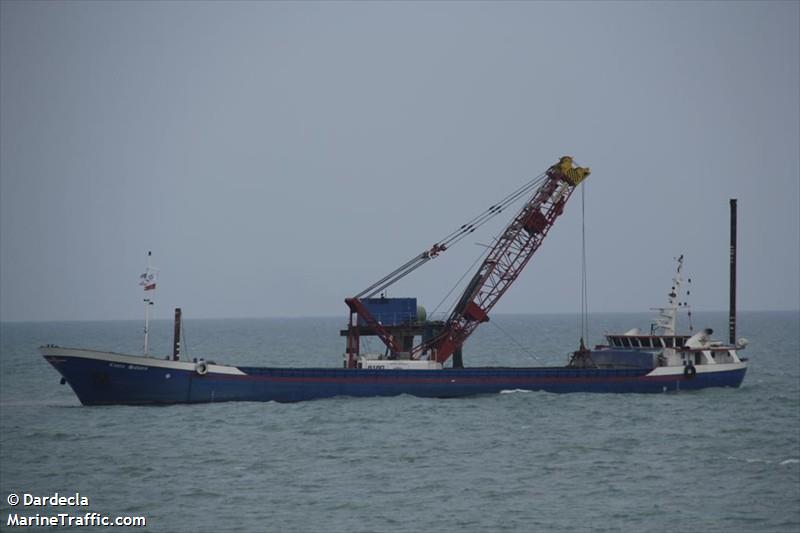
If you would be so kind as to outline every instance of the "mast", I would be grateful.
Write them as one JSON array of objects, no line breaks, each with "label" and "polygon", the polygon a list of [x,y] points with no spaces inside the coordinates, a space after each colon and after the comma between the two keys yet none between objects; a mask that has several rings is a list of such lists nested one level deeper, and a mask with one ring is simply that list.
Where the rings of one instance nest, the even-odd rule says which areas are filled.
[{"label": "mast", "polygon": [[[156,280],[158,269],[152,268],[151,261],[152,252],[148,250],[147,261],[147,269],[140,277],[139,285],[142,286],[145,292],[155,290],[156,286]],[[148,356],[149,352],[148,346],[149,334],[149,320],[150,306],[155,305],[151,298],[145,297],[143,301],[145,305],[144,345],[143,351],[144,356]]]},{"label": "mast", "polygon": [[181,308],[175,308],[174,321],[173,351],[172,359],[177,362],[180,358],[180,352],[181,348],[180,346],[181,324]]},{"label": "mast", "polygon": [[149,307],[154,303],[149,299],[144,297],[145,309],[145,315],[144,338],[144,346],[143,350],[144,356],[148,356],[148,345],[149,323]]},{"label": "mast", "polygon": [[677,332],[677,318],[681,286],[683,282],[682,272],[683,262],[683,253],[677,258],[677,266],[675,278],[673,277],[671,290],[668,296],[669,307],[666,312],[661,312],[664,319],[661,324],[664,335],[675,335]]},{"label": "mast", "polygon": [[[144,356],[148,356],[148,347],[149,325],[149,312],[150,306],[154,304],[151,299],[146,296],[143,301],[145,305],[145,315],[144,338]],[[146,275],[149,275],[151,270],[151,251],[148,251],[148,254]],[[145,285],[145,291],[147,291],[147,285]]]},{"label": "mast", "polygon": [[729,341],[732,346],[736,343],[736,270],[737,248],[737,199],[730,199],[730,280],[729,293],[730,297],[729,306]]}]

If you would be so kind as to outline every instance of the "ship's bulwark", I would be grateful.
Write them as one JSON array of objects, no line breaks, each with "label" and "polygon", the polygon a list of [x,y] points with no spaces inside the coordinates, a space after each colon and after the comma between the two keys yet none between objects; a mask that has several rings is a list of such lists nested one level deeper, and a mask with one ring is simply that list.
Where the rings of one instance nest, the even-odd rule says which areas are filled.
[{"label": "ship's bulwark", "polygon": [[449,398],[498,393],[505,390],[525,390],[554,392],[655,393],[716,387],[739,387],[746,371],[746,363],[723,365],[713,371],[700,371],[691,378],[678,373],[656,375],[648,369],[581,369],[562,367],[487,367],[434,370],[410,370],[234,367],[211,364],[203,376],[196,371],[193,363],[169,361],[103,352],[44,347],[41,353],[62,375],[84,405],[193,403],[231,401],[267,401],[290,402],[343,396],[362,397],[409,395],[436,398]]}]

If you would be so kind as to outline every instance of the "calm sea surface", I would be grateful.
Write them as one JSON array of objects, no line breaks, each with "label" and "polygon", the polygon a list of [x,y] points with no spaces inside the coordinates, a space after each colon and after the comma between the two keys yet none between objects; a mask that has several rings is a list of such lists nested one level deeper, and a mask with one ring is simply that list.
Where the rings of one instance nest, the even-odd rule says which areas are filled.
[{"label": "calm sea surface", "polygon": [[[738,332],[751,341],[745,353],[751,365],[742,387],[655,395],[605,395],[522,392],[449,400],[415,398],[333,399],[293,404],[240,403],[146,407],[81,407],[69,386],[59,386],[59,376],[36,352],[45,343],[140,353],[140,322],[4,323],[0,325],[0,530],[8,531],[9,493],[46,495],[79,493],[90,498],[90,506],[69,512],[146,516],[150,531],[258,531],[339,532],[384,531],[635,531],[799,532],[800,528],[800,312],[741,313]],[[187,355],[228,363],[273,366],[339,366],[344,344],[338,335],[343,319],[186,320]],[[577,317],[565,315],[501,315],[479,329],[465,348],[466,365],[517,365],[562,364],[577,344]],[[591,317],[593,344],[605,332],[649,327],[648,315],[610,314]],[[172,325],[163,320],[153,325],[153,352],[168,353]],[[696,313],[695,326],[715,328],[720,339],[727,335],[724,313]],[[15,508],[19,514],[56,514],[57,508]]]}]

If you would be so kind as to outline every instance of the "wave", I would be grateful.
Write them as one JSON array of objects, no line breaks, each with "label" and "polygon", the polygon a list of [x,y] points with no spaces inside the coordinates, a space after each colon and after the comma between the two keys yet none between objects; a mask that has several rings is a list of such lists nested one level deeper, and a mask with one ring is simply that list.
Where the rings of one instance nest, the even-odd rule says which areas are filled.
[{"label": "wave", "polygon": [[[777,461],[768,459],[754,458],[740,458],[733,456],[728,456],[727,459],[731,460],[744,461],[747,463],[756,463],[773,464]],[[791,458],[779,462],[778,465],[784,465],[795,464],[800,463],[800,459]]]},{"label": "wave", "polygon": [[80,405],[76,398],[76,400],[69,400],[65,401],[59,400],[22,400],[18,401],[14,400],[10,401],[0,401],[0,408],[29,407],[79,407]]}]

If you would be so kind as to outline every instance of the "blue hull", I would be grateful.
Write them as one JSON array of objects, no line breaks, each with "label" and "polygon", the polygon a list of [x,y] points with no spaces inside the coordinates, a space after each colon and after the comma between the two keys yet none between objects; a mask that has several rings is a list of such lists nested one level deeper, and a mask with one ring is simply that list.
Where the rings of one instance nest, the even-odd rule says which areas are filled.
[{"label": "blue hull", "polygon": [[184,368],[164,368],[170,363],[158,362],[162,367],[149,365],[148,359],[122,356],[137,363],[129,364],[88,357],[45,355],[46,359],[59,371],[84,405],[129,404],[160,404],[241,401],[265,401],[292,402],[342,396],[360,397],[393,396],[404,394],[422,397],[449,398],[498,393],[505,390],[527,390],[559,393],[580,392],[613,393],[656,393],[712,387],[739,387],[747,368],[703,372],[691,377],[682,374],[650,375],[649,369],[580,369],[561,367],[525,367],[515,368],[493,367],[435,370],[394,370],[307,368],[219,367],[233,370],[237,374],[209,371],[205,376]]}]

